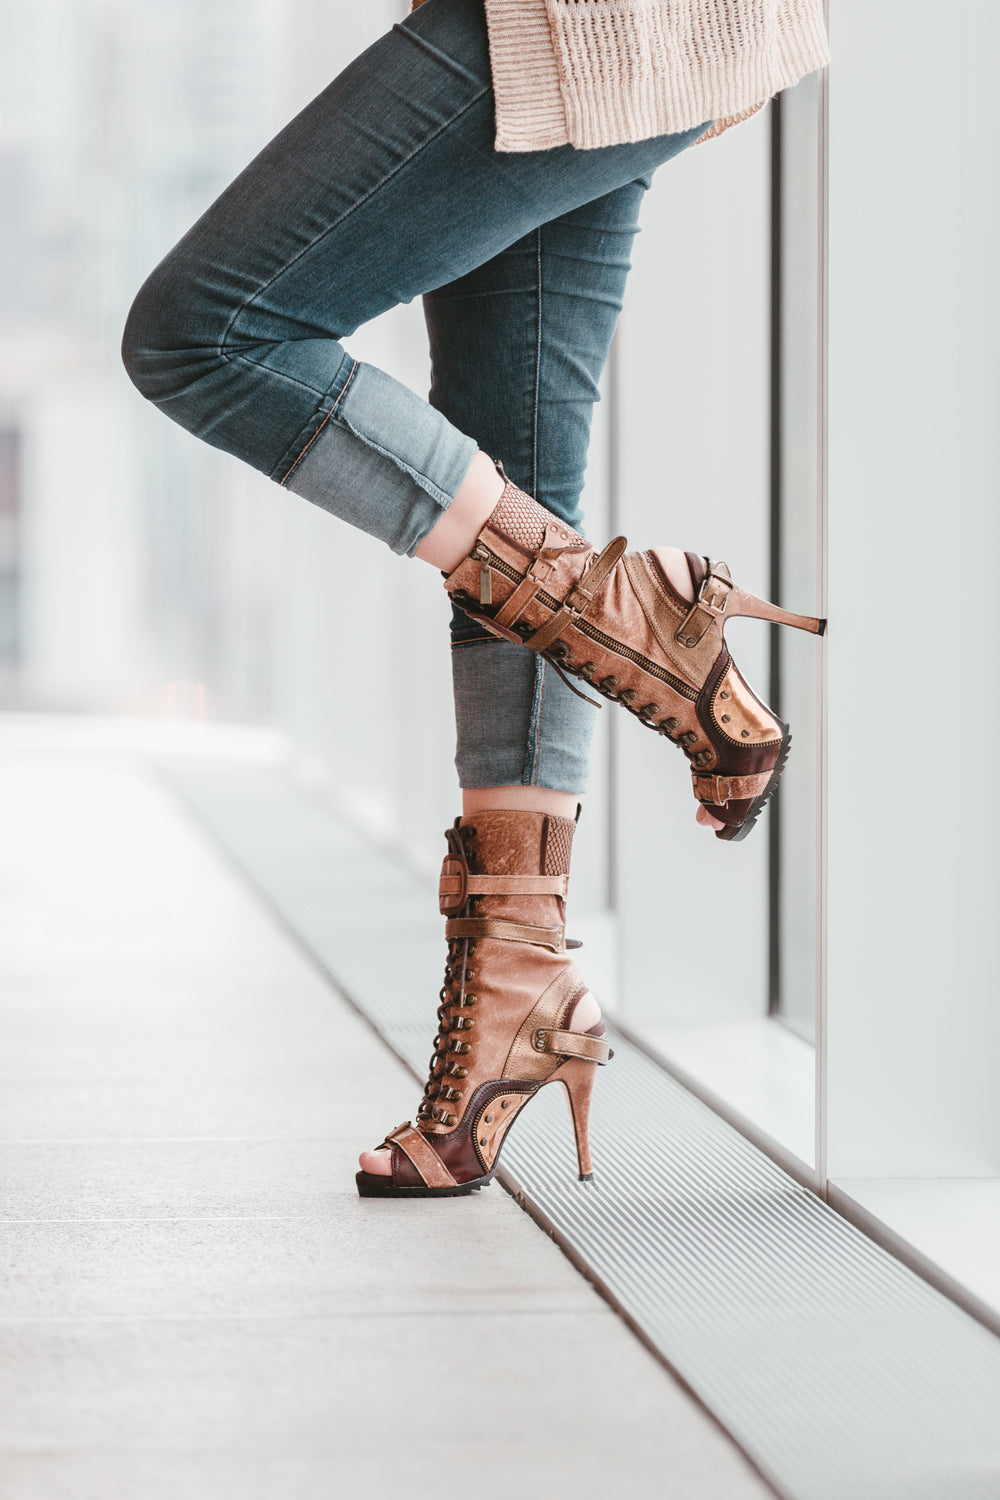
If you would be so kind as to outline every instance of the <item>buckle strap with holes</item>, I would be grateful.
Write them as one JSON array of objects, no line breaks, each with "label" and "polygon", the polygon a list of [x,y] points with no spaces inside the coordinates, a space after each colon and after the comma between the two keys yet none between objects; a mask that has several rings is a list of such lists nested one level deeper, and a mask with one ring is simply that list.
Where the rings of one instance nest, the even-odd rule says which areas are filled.
[{"label": "buckle strap with holes", "polygon": [[[549,582],[561,555],[567,551],[580,551],[586,549],[587,543],[570,541],[568,530],[555,521],[546,525],[542,542],[534,555],[523,580],[493,617],[499,626],[511,628],[542,587]],[[490,600],[480,599],[484,604]]]},{"label": "buckle strap with holes", "polygon": [[462,872],[447,867],[441,874],[439,886],[439,895],[447,900],[450,909],[460,896],[462,905],[466,897],[476,895],[550,895],[566,898],[569,879],[568,874],[551,876],[535,875],[467,875],[463,877]]},{"label": "buckle strap with holes", "polygon": [[488,937],[518,942],[538,944],[559,953],[564,950],[564,930],[562,926],[540,926],[516,922],[501,918],[452,918],[446,922],[446,939]]},{"label": "buckle strap with holes", "polygon": [[703,775],[691,773],[695,797],[699,802],[725,807],[730,800],[751,800],[763,794],[773,773],[769,771],[741,776]]},{"label": "buckle strap with holes", "polygon": [[627,540],[621,536],[612,540],[593,560],[579,581],[571,587],[560,607],[547,623],[525,639],[525,645],[537,652],[543,652],[549,649],[576,620],[583,616],[623,555],[627,547]]},{"label": "buckle strap with holes", "polygon": [[696,600],[675,633],[675,640],[684,646],[690,648],[698,645],[714,622],[725,614],[733,583],[727,563],[706,559],[708,570],[699,590]]},{"label": "buckle strap with holes", "polygon": [[438,1154],[421,1133],[407,1121],[385,1137],[385,1144],[398,1146],[410,1161],[427,1187],[445,1187],[457,1185],[456,1180],[445,1165]]},{"label": "buckle strap with holes", "polygon": [[538,1028],[532,1034],[532,1046],[536,1051],[586,1059],[601,1065],[605,1065],[613,1054],[608,1041],[602,1037],[558,1029]]}]

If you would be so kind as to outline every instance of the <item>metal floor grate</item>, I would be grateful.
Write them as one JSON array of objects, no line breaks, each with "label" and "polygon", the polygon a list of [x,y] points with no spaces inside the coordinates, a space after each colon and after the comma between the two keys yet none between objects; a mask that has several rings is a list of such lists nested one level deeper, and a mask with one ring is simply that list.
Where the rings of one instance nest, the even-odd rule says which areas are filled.
[{"label": "metal floor grate", "polygon": [[[594,1097],[592,1130],[598,1175],[591,1185],[576,1182],[570,1129],[561,1090],[542,1090],[504,1149],[505,1183],[715,1415],[783,1497],[793,1500],[1000,1500],[1000,1340],[866,1238],[620,1037]],[[427,887],[276,775],[261,769],[187,765],[170,767],[168,778],[386,1042],[423,1080],[443,959],[437,904]],[[393,943],[383,936],[385,910],[392,910]]]}]

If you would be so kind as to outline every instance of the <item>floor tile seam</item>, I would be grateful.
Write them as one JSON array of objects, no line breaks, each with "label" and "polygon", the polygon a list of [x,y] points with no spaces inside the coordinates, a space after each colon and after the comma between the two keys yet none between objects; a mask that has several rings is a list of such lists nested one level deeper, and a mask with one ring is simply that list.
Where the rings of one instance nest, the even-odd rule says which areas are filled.
[{"label": "floor tile seam", "polygon": [[259,1323],[269,1326],[284,1324],[306,1325],[368,1320],[425,1319],[429,1321],[508,1318],[536,1318],[548,1321],[581,1318],[598,1318],[621,1324],[613,1309],[600,1301],[600,1305],[582,1305],[563,1308],[547,1307],[462,1308],[438,1309],[401,1308],[358,1310],[328,1310],[320,1313],[260,1312],[207,1314],[203,1313],[154,1313],[61,1314],[0,1316],[0,1328],[8,1329],[69,1326],[83,1328],[90,1326],[176,1325],[237,1326]]},{"label": "floor tile seam", "polygon": [[220,1144],[273,1145],[280,1146],[342,1144],[356,1141],[356,1135],[332,1136],[262,1136],[147,1136],[47,1137],[0,1137],[0,1152],[8,1147],[59,1146],[72,1146],[183,1145],[187,1146]]},{"label": "floor tile seam", "polygon": [[110,1225],[133,1224],[193,1224],[198,1225],[244,1223],[311,1223],[328,1225],[330,1221],[329,1212],[323,1213],[314,1212],[306,1214],[262,1214],[258,1215],[222,1214],[135,1215],[98,1217],[58,1217],[46,1218],[34,1217],[11,1219],[0,1217],[0,1230],[24,1225]]}]

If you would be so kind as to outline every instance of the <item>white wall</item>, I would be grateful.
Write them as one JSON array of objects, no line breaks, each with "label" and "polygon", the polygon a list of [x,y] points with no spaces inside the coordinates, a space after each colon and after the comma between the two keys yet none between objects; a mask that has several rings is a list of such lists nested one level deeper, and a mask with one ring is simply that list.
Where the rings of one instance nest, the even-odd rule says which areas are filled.
[{"label": "white wall", "polygon": [[1000,534],[1000,366],[997,361],[1000,297],[996,268],[1000,190],[996,169],[995,61],[1000,47],[1000,11],[983,0],[957,0],[945,10],[928,0],[873,6],[862,0],[834,0],[832,24],[834,66],[830,89],[830,359],[829,1166],[831,1177],[979,1175],[1000,1169],[1000,1010],[994,938],[1000,895],[993,771],[998,720],[998,655],[993,624],[993,563]]},{"label": "white wall", "polygon": [[[766,115],[715,140],[692,148],[660,171],[647,198],[622,325],[616,430],[620,528],[637,548],[667,543],[727,560],[738,579],[755,592],[767,594],[768,271]],[[652,1026],[752,1017],[766,1012],[766,838],[759,827],[745,843],[724,845],[695,824],[688,763],[668,744],[629,720],[617,727],[617,850],[623,1010],[628,1020]],[[734,622],[726,631],[741,669],[766,697],[766,630],[754,622]]]}]

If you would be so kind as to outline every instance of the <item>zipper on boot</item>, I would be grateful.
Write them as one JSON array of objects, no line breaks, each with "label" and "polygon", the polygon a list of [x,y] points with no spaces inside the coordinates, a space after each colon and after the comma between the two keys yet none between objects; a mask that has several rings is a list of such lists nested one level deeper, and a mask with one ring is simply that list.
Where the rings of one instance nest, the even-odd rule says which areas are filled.
[{"label": "zipper on boot", "polygon": [[[605,649],[632,662],[648,674],[667,684],[679,695],[694,703],[700,694],[682,680],[633,649],[615,640],[584,619],[577,618],[571,627]],[[487,576],[492,568],[513,583],[521,582],[523,575],[516,568],[495,554],[478,540],[471,555],[475,561],[485,564],[480,573],[480,586],[481,603],[492,603],[492,589],[488,600],[483,597],[483,574]],[[553,612],[561,607],[561,602],[540,588],[535,597],[536,601]]]}]

